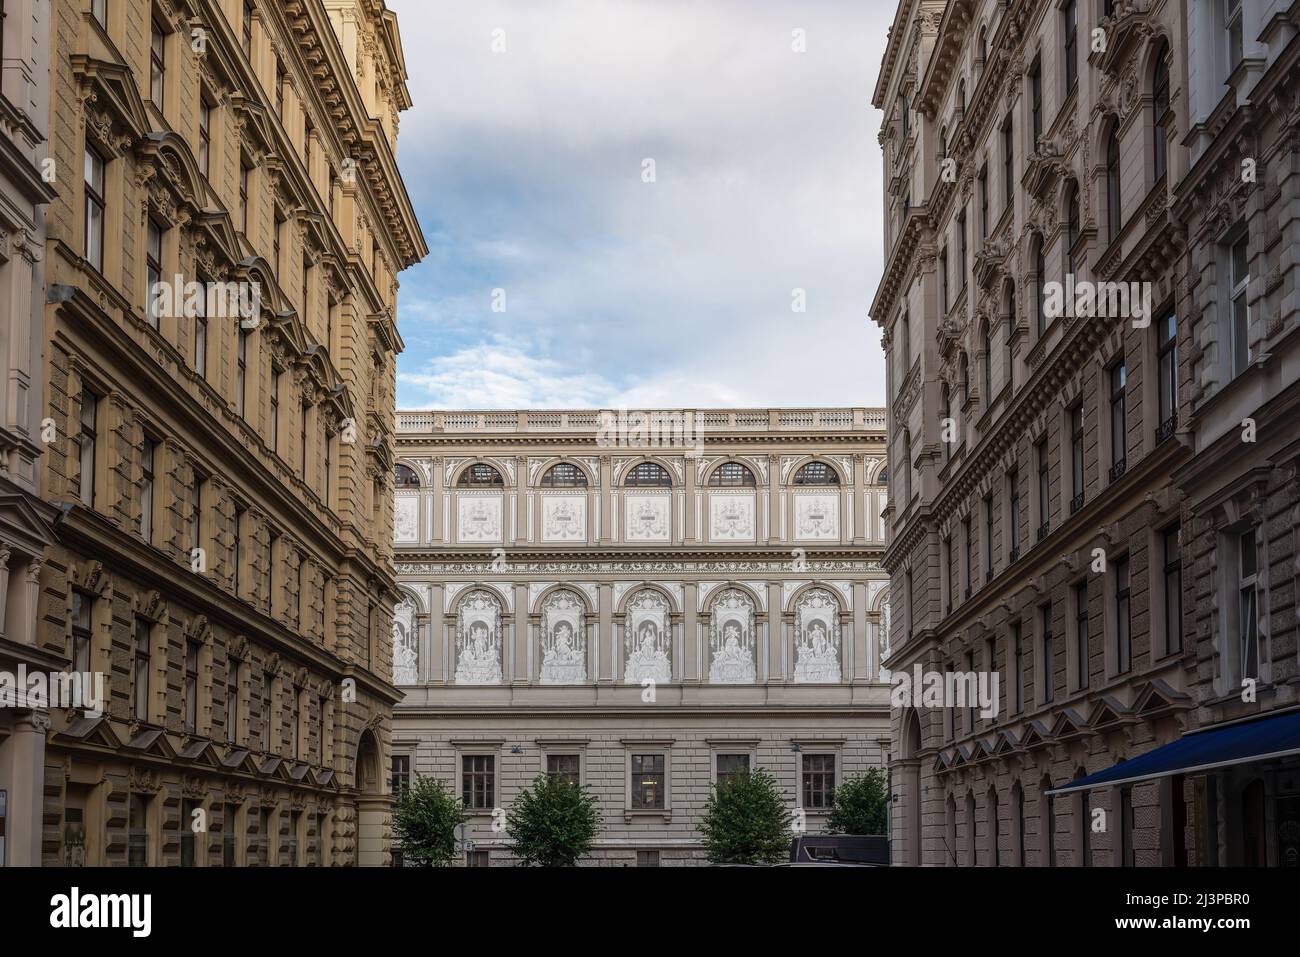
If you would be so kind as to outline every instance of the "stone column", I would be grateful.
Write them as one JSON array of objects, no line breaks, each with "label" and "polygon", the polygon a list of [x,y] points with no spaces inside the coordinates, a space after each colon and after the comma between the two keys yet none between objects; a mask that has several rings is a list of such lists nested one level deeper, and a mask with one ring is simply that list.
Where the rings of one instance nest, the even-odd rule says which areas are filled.
[{"label": "stone column", "polygon": [[443,542],[447,533],[443,519],[445,504],[444,500],[445,492],[443,485],[443,460],[439,457],[434,457],[430,468],[431,474],[431,480],[430,493],[426,499],[428,506],[432,511],[432,541],[437,542]]},{"label": "stone column", "polygon": [[684,658],[682,674],[685,683],[698,683],[700,679],[699,650],[700,646],[698,614],[697,609],[698,603],[697,594],[698,584],[694,581],[687,581],[684,588],[684,599],[683,616],[685,640]]},{"label": "stone column", "polygon": [[[613,616],[613,587],[611,583],[603,582],[598,584],[599,606],[598,613],[599,617],[598,638],[604,652],[600,657],[600,682],[611,683],[617,680],[618,653],[619,637],[614,634]],[[604,540],[604,529],[602,529],[602,540]],[[601,471],[605,470],[604,463]]]},{"label": "stone column", "polygon": [[600,456],[600,462],[599,483],[601,491],[600,504],[600,531],[599,542],[608,543],[612,541],[612,505],[614,497],[614,492],[612,484],[612,465],[609,456]]},{"label": "stone column", "polygon": [[785,632],[783,620],[782,592],[781,583],[771,580],[768,584],[768,674],[769,680],[782,680],[786,677],[782,662],[782,649],[785,638]]},{"label": "stone column", "polygon": [[529,624],[528,594],[526,583],[514,583],[513,611],[514,629],[514,656],[508,683],[527,683],[530,679],[528,660],[528,643],[531,638]]},{"label": "stone column", "polygon": [[864,492],[866,486],[865,465],[864,456],[856,453],[853,457],[854,467],[854,472],[851,497],[854,504],[853,511],[853,543],[858,544],[865,544],[866,538],[868,532],[867,515],[868,508]]},{"label": "stone column", "polygon": [[685,512],[685,541],[689,543],[699,541],[701,537],[701,530],[697,527],[696,514],[696,474],[697,460],[689,457],[685,461],[685,500],[684,504]]},{"label": "stone column", "polygon": [[854,581],[852,586],[853,602],[853,641],[852,676],[855,681],[867,681],[872,671],[870,656],[869,630],[867,626],[867,583],[863,581]]},{"label": "stone column", "polygon": [[8,803],[9,835],[6,840],[6,866],[40,866],[41,862],[44,757],[46,734],[50,727],[50,718],[44,710],[34,710],[17,717],[8,745],[12,761]]},{"label": "stone column", "polygon": [[780,478],[780,457],[774,454],[769,456],[768,473],[768,489],[769,493],[768,514],[768,542],[773,543],[780,543],[781,539],[779,523],[780,497],[781,493]]}]

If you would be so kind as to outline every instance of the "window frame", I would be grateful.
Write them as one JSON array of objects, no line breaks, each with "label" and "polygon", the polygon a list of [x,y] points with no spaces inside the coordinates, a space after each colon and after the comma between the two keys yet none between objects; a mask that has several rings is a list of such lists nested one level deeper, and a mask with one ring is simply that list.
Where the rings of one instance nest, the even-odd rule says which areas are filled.
[{"label": "window frame", "polygon": [[83,212],[83,252],[85,260],[97,272],[104,273],[105,233],[107,214],[106,194],[109,162],[94,144],[87,140],[84,147],[84,160],[83,179],[85,208]]},{"label": "window frame", "polygon": [[[821,814],[829,814],[833,807],[835,794],[841,785],[840,775],[842,770],[839,751],[823,748],[813,748],[800,751],[798,797],[799,802],[798,807],[806,813]],[[831,761],[829,771],[825,767],[809,769],[809,760],[815,758]],[[813,776],[823,778],[822,787],[810,790]],[[820,803],[811,803],[809,798],[817,794],[821,794]],[[831,780],[830,787],[825,788],[824,779],[829,774]]]}]

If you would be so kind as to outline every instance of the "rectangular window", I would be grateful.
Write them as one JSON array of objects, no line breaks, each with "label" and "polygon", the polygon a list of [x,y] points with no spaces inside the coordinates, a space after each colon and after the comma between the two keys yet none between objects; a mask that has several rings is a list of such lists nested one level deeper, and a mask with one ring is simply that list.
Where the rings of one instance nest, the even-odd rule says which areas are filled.
[{"label": "rectangular window", "polygon": [[962,522],[963,554],[963,578],[965,598],[970,598],[972,593],[972,531],[971,520],[968,515]]},{"label": "rectangular window", "polygon": [[666,767],[665,754],[635,754],[631,756],[631,805],[633,809],[664,809],[666,800]]},{"label": "rectangular window", "polygon": [[273,686],[274,676],[271,671],[264,671],[262,683],[261,730],[261,751],[270,753],[272,744],[273,706]]},{"label": "rectangular window", "polygon": [[1074,592],[1076,615],[1076,621],[1077,687],[1083,689],[1088,687],[1090,666],[1089,598],[1087,581],[1085,580],[1075,587]]},{"label": "rectangular window", "polygon": [[1082,402],[1071,409],[1070,416],[1072,480],[1072,488],[1071,515],[1081,509],[1084,503],[1084,431]]},{"label": "rectangular window", "polygon": [[252,25],[254,4],[249,0],[245,0],[242,10],[241,27],[241,40],[246,57],[251,61],[252,57],[252,42],[253,34]]},{"label": "rectangular window", "polygon": [[1010,631],[1010,642],[1012,661],[1011,689],[1012,695],[1011,705],[1013,714],[1019,714],[1023,708],[1023,691],[1024,687],[1023,674],[1023,653],[1021,627],[1019,623],[1012,623]]},{"label": "rectangular window", "polygon": [[1122,360],[1109,370],[1110,392],[1111,460],[1110,481],[1114,482],[1122,476],[1126,469],[1126,441],[1127,419],[1126,386],[1127,382],[1126,363]]},{"label": "rectangular window", "polygon": [[987,239],[988,233],[988,173],[987,168],[982,168],[978,175],[979,213],[980,235],[981,240]]},{"label": "rectangular window", "polygon": [[829,810],[833,804],[835,787],[835,756],[830,754],[802,754],[802,808],[809,810]]},{"label": "rectangular window", "polygon": [[490,851],[484,851],[476,850],[467,852],[466,863],[466,867],[490,867]]},{"label": "rectangular window", "polygon": [[270,402],[269,437],[269,444],[272,452],[278,452],[279,412],[280,385],[282,374],[278,369],[273,368],[271,377]]},{"label": "rectangular window", "polygon": [[637,867],[642,868],[649,867],[656,868],[660,867],[660,852],[657,850],[637,850]]},{"label": "rectangular window", "polygon": [[1004,210],[1013,208],[1015,194],[1014,183],[1014,128],[1012,116],[1008,116],[1002,128],[1003,142]]},{"label": "rectangular window", "polygon": [[941,313],[946,314],[949,307],[949,276],[947,252],[946,247],[940,251],[939,258],[939,268],[941,284]]},{"label": "rectangular window", "polygon": [[969,268],[969,252],[967,222],[966,213],[964,209],[958,216],[958,226],[960,242],[960,257],[959,266],[961,270],[960,287],[963,291],[966,287]]},{"label": "rectangular window", "polygon": [[308,470],[308,425],[310,406],[305,404],[300,407],[300,473],[304,482],[307,482]]},{"label": "rectangular window", "polygon": [[464,805],[471,810],[491,810],[494,806],[495,786],[494,755],[464,755],[462,759],[462,793]]},{"label": "rectangular window", "polygon": [[203,493],[205,478],[195,471],[190,492],[190,512],[187,523],[188,538],[192,552],[201,548],[201,520]]},{"label": "rectangular window", "polygon": [[207,300],[209,292],[208,282],[199,279],[199,295],[195,300],[194,353],[194,369],[199,377],[206,379],[208,323],[207,318]]},{"label": "rectangular window", "polygon": [[86,145],[84,157],[85,201],[84,250],[86,261],[97,271],[102,272],[104,267],[105,198],[105,181],[106,163],[93,147]]},{"label": "rectangular window", "polygon": [[1042,645],[1043,681],[1042,700],[1046,703],[1051,703],[1054,698],[1054,636],[1052,630],[1052,604],[1048,603],[1042,607],[1041,613],[1042,627]]},{"label": "rectangular window", "polygon": [[152,543],[154,510],[156,441],[146,436],[143,441],[141,466],[142,472],[140,488],[141,536],[148,543]]},{"label": "rectangular window", "polygon": [[301,689],[296,685],[292,687],[289,702],[289,711],[288,720],[290,736],[289,754],[295,760],[301,759],[300,746],[301,741],[300,728],[300,711]]},{"label": "rectangular window", "polygon": [[1063,55],[1065,63],[1065,86],[1067,95],[1074,90],[1077,84],[1078,65],[1077,60],[1077,0],[1069,0],[1063,8],[1064,20],[1064,46]]},{"label": "rectangular window", "polygon": [[232,745],[239,742],[239,723],[238,716],[239,694],[239,674],[240,664],[239,660],[232,657],[228,659],[226,690],[226,719],[225,723],[227,739]]},{"label": "rectangular window", "polygon": [[990,494],[983,499],[984,524],[983,536],[984,540],[984,562],[985,579],[986,583],[992,580],[994,569],[994,550],[993,546],[994,534],[994,515],[993,496]]},{"label": "rectangular window", "polygon": [[92,16],[101,27],[107,29],[107,0],[91,0],[91,10]]},{"label": "rectangular window", "polygon": [[1030,72],[1030,92],[1032,149],[1036,150],[1038,140],[1042,133],[1043,97],[1041,62],[1036,58]]},{"label": "rectangular window", "polygon": [[317,867],[324,867],[326,863],[326,844],[328,839],[327,828],[327,816],[322,813],[317,815],[316,820],[316,833],[317,837],[315,849],[315,862]]},{"label": "rectangular window", "polygon": [[319,696],[317,700],[318,736],[318,742],[319,764],[323,767],[329,763],[329,756],[327,744],[327,718],[328,700],[326,696]]},{"label": "rectangular window", "polygon": [[200,170],[206,178],[210,175],[211,135],[211,107],[201,96],[199,104],[199,140],[198,159]]},{"label": "rectangular window", "polygon": [[1116,606],[1117,672],[1126,674],[1131,667],[1132,648],[1130,594],[1130,574],[1129,559],[1126,557],[1114,563]]},{"label": "rectangular window", "polygon": [[241,329],[238,333],[237,346],[236,389],[236,411],[241,418],[245,417],[246,407],[247,361],[248,340],[250,333],[246,330]]},{"label": "rectangular window", "polygon": [[302,866],[299,857],[299,835],[302,822],[302,812],[294,809],[291,813],[291,823],[289,835],[289,843],[288,866],[297,867]]},{"label": "rectangular window", "polygon": [[163,229],[151,216],[147,223],[146,261],[147,271],[147,315],[149,323],[155,330],[159,328],[162,309],[161,285],[163,276],[162,256],[163,242]]},{"label": "rectangular window", "polygon": [[240,597],[240,569],[242,562],[240,552],[242,529],[246,508],[236,506],[232,520],[232,540],[230,552],[231,584],[232,591],[236,597]]},{"label": "rectangular window", "polygon": [[1163,559],[1163,584],[1164,594],[1166,654],[1175,654],[1182,652],[1183,638],[1182,605],[1182,580],[1180,538],[1180,526],[1176,524],[1162,533]]},{"label": "rectangular window", "polygon": [[1036,444],[1036,456],[1038,485],[1038,521],[1037,540],[1040,541],[1050,533],[1050,462],[1047,438]]},{"label": "rectangular window", "polygon": [[718,786],[728,783],[739,776],[750,773],[750,756],[747,752],[738,754],[718,754],[716,760],[716,778]]},{"label": "rectangular window", "polygon": [[222,838],[222,867],[236,867],[238,863],[236,830],[238,815],[238,805],[226,803],[223,807]]},{"label": "rectangular window", "polygon": [[1159,421],[1157,425],[1156,441],[1160,443],[1173,435],[1177,424],[1178,396],[1178,367],[1175,313],[1171,310],[1159,319],[1156,327],[1157,352]]},{"label": "rectangular window", "polygon": [[332,463],[332,450],[331,446],[333,435],[327,431],[322,435],[322,460],[323,474],[322,501],[328,507],[331,503]]},{"label": "rectangular window", "polygon": [[551,779],[562,779],[574,785],[580,785],[580,756],[576,754],[548,754],[546,773]]},{"label": "rectangular window", "polygon": [[93,596],[79,591],[74,591],[72,595],[71,624],[71,649],[70,658],[74,672],[87,673],[91,671],[92,619]]},{"label": "rectangular window", "polygon": [[151,21],[150,65],[150,101],[161,111],[164,105],[165,54],[166,40],[166,34],[156,18]]},{"label": "rectangular window", "polygon": [[249,189],[250,167],[241,159],[239,179],[239,215],[241,231],[247,234],[249,227]]},{"label": "rectangular window", "polygon": [[138,616],[135,621],[135,633],[133,667],[133,712],[136,720],[147,723],[150,719],[150,680],[152,624],[146,619]]},{"label": "rectangular window", "polygon": [[284,92],[286,77],[285,71],[282,63],[277,54],[276,61],[275,84],[275,107],[277,116],[283,123],[284,119],[284,107],[285,103]]},{"label": "rectangular window", "polygon": [[391,759],[390,780],[390,792],[394,795],[400,795],[409,791],[411,775],[410,755],[394,754]]},{"label": "rectangular window", "polygon": [[185,731],[191,735],[197,733],[199,705],[199,645],[194,642],[187,642],[185,653],[184,700],[185,712]]},{"label": "rectangular window", "polygon": [[1132,785],[1127,785],[1120,788],[1120,833],[1119,838],[1122,851],[1122,867],[1135,867],[1135,859],[1134,834],[1135,829],[1134,812],[1132,798]]},{"label": "rectangular window", "polygon": [[264,867],[270,866],[271,858],[271,828],[272,812],[268,809],[262,809],[259,813],[259,831],[258,862],[259,866]]},{"label": "rectangular window", "polygon": [[1232,375],[1242,375],[1252,360],[1249,342],[1249,325],[1250,313],[1247,297],[1247,290],[1250,278],[1248,263],[1248,237],[1244,234],[1231,246],[1230,265],[1230,301],[1231,335],[1233,364]]},{"label": "rectangular window", "polygon": [[1257,549],[1255,529],[1249,529],[1238,537],[1238,632],[1240,640],[1239,678],[1258,678],[1259,651],[1258,646],[1259,629]]},{"label": "rectangular window", "polygon": [[196,845],[197,839],[197,834],[194,828],[195,820],[195,811],[201,810],[200,802],[189,799],[183,799],[181,807],[180,836],[181,867],[194,867],[197,863]]},{"label": "rectangular window", "polygon": [[1019,559],[1020,549],[1020,493],[1018,469],[1013,469],[1008,476],[1009,504],[1008,529],[1010,542],[1009,549],[1009,561],[1014,562]]},{"label": "rectangular window", "polygon": [[148,867],[148,830],[147,819],[149,798],[144,794],[131,793],[128,800],[128,867]]},{"label": "rectangular window", "polygon": [[1223,0],[1224,23],[1227,40],[1228,61],[1229,73],[1233,72],[1243,59],[1244,55],[1244,36],[1241,0]]}]

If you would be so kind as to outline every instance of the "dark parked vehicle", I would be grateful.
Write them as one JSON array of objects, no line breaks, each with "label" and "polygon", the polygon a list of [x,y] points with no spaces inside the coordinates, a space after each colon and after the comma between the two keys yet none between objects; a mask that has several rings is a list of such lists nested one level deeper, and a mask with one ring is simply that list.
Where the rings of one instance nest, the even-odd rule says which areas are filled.
[{"label": "dark parked vehicle", "polygon": [[791,849],[790,863],[794,865],[827,865],[890,866],[889,838],[880,835],[862,836],[836,835],[806,835],[794,838]]}]

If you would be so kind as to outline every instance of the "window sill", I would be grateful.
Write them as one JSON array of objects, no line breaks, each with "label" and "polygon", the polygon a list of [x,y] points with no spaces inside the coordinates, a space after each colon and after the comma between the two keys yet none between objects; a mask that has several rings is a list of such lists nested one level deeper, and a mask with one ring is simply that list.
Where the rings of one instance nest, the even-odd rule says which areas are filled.
[{"label": "window sill", "polygon": [[639,809],[625,808],[624,813],[624,819],[625,823],[631,823],[635,820],[656,818],[660,819],[665,823],[670,823],[672,819],[672,812],[671,808],[661,809]]}]

